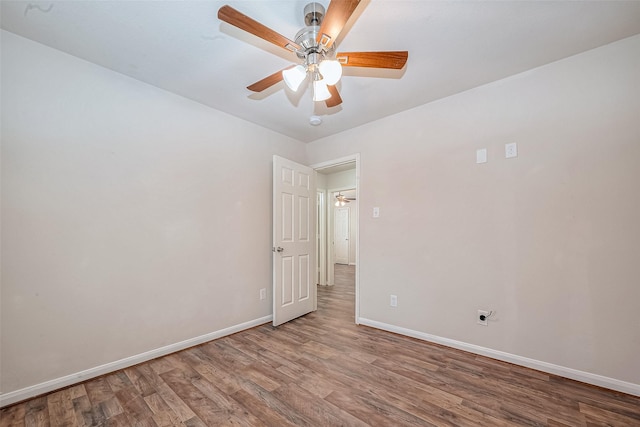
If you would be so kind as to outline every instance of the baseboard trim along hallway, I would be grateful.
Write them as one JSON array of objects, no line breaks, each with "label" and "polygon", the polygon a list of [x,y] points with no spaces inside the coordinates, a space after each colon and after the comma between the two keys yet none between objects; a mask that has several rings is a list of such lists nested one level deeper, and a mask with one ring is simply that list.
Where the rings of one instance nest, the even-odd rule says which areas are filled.
[{"label": "baseboard trim along hallway", "polygon": [[256,319],[186,340],[115,361],[79,372],[7,393],[0,394],[0,408],[40,395],[85,381],[103,375],[126,368],[163,356],[167,355],[251,328],[273,321],[271,315]]},{"label": "baseboard trim along hallway", "polygon": [[450,347],[533,369],[593,385],[602,387],[640,397],[640,385],[619,380],[595,374],[553,364],[467,343],[442,337],[360,317],[358,324],[371,327]]}]

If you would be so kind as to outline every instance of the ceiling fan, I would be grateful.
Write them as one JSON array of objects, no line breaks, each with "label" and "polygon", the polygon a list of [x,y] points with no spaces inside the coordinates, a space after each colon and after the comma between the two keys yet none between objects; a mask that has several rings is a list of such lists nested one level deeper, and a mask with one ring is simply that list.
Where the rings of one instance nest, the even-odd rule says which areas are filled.
[{"label": "ceiling fan", "polygon": [[335,197],[336,199],[335,206],[345,206],[346,203],[348,203],[353,200],[356,200],[356,198],[349,198],[343,195],[339,192],[338,193]]},{"label": "ceiling fan", "polygon": [[341,104],[342,100],[336,86],[342,75],[342,67],[362,67],[392,69],[403,69],[408,57],[408,51],[340,52],[336,52],[336,40],[361,0],[332,0],[325,13],[325,8],[319,3],[310,3],[304,7],[304,18],[306,26],[297,33],[294,41],[287,38],[245,15],[228,5],[221,7],[218,12],[219,19],[296,54],[299,61],[299,65],[293,65],[277,72],[247,87],[250,91],[261,92],[283,80],[290,89],[297,91],[303,81],[309,77],[312,83],[313,101],[324,101],[329,108]]}]

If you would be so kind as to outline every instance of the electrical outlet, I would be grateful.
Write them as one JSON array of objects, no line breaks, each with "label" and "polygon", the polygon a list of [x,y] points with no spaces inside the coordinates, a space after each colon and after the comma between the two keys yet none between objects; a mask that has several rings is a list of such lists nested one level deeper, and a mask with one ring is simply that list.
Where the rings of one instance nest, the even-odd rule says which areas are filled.
[{"label": "electrical outlet", "polygon": [[505,144],[505,158],[512,158],[517,157],[517,144],[515,143],[508,143],[510,144]]},{"label": "electrical outlet", "polygon": [[260,288],[260,300],[262,300],[266,299],[266,288],[262,288],[261,290]]},{"label": "electrical outlet", "polygon": [[390,306],[395,307],[397,307],[398,301],[398,300],[396,295],[390,295]]},{"label": "electrical outlet", "polygon": [[477,313],[477,323],[480,325],[484,326],[488,326],[488,318],[491,312],[483,310],[478,310]]}]

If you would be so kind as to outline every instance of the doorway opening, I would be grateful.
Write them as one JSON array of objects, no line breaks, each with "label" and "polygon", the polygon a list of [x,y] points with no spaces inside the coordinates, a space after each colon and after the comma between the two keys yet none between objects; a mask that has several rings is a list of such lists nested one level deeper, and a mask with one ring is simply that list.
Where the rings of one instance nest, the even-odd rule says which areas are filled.
[{"label": "doorway opening", "polygon": [[358,207],[359,193],[359,174],[360,164],[359,153],[349,156],[310,166],[316,171],[317,185],[318,216],[317,231],[317,263],[318,267],[317,280],[319,285],[332,286],[335,282],[335,265],[342,266],[355,269],[355,323],[359,325],[359,211]]},{"label": "doorway opening", "polygon": [[[348,185],[343,188],[335,188],[327,190],[328,198],[326,220],[326,239],[327,243],[326,268],[327,285],[335,285],[335,264],[351,266],[356,266],[358,215],[357,189]],[[333,176],[352,177],[355,181],[355,168],[343,172],[339,172]]]}]

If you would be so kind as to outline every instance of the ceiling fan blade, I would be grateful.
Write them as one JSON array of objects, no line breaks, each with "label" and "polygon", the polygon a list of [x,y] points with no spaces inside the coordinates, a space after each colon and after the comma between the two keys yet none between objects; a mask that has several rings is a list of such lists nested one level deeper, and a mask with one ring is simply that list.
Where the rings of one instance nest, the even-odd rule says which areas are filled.
[{"label": "ceiling fan blade", "polygon": [[334,0],[330,2],[320,28],[317,38],[317,42],[325,45],[327,49],[331,48],[336,39],[351,16],[360,2],[360,0]]},{"label": "ceiling fan blade", "polygon": [[342,100],[339,93],[337,88],[333,85],[328,85],[327,87],[331,95],[332,96],[325,101],[327,107],[331,108],[341,104]]},{"label": "ceiling fan blade", "polygon": [[301,48],[299,45],[278,33],[227,5],[220,7],[218,14],[218,18],[227,23],[243,30],[278,46],[291,51],[300,50]]},{"label": "ceiling fan blade", "polygon": [[344,66],[380,68],[395,69],[402,69],[406,63],[408,56],[408,51],[380,51],[378,52],[342,52],[336,54],[336,59]]},{"label": "ceiling fan blade", "polygon": [[279,71],[278,71],[267,77],[247,87],[250,90],[256,92],[261,92],[278,83],[283,80],[282,72],[289,69],[295,66],[291,66]]}]

